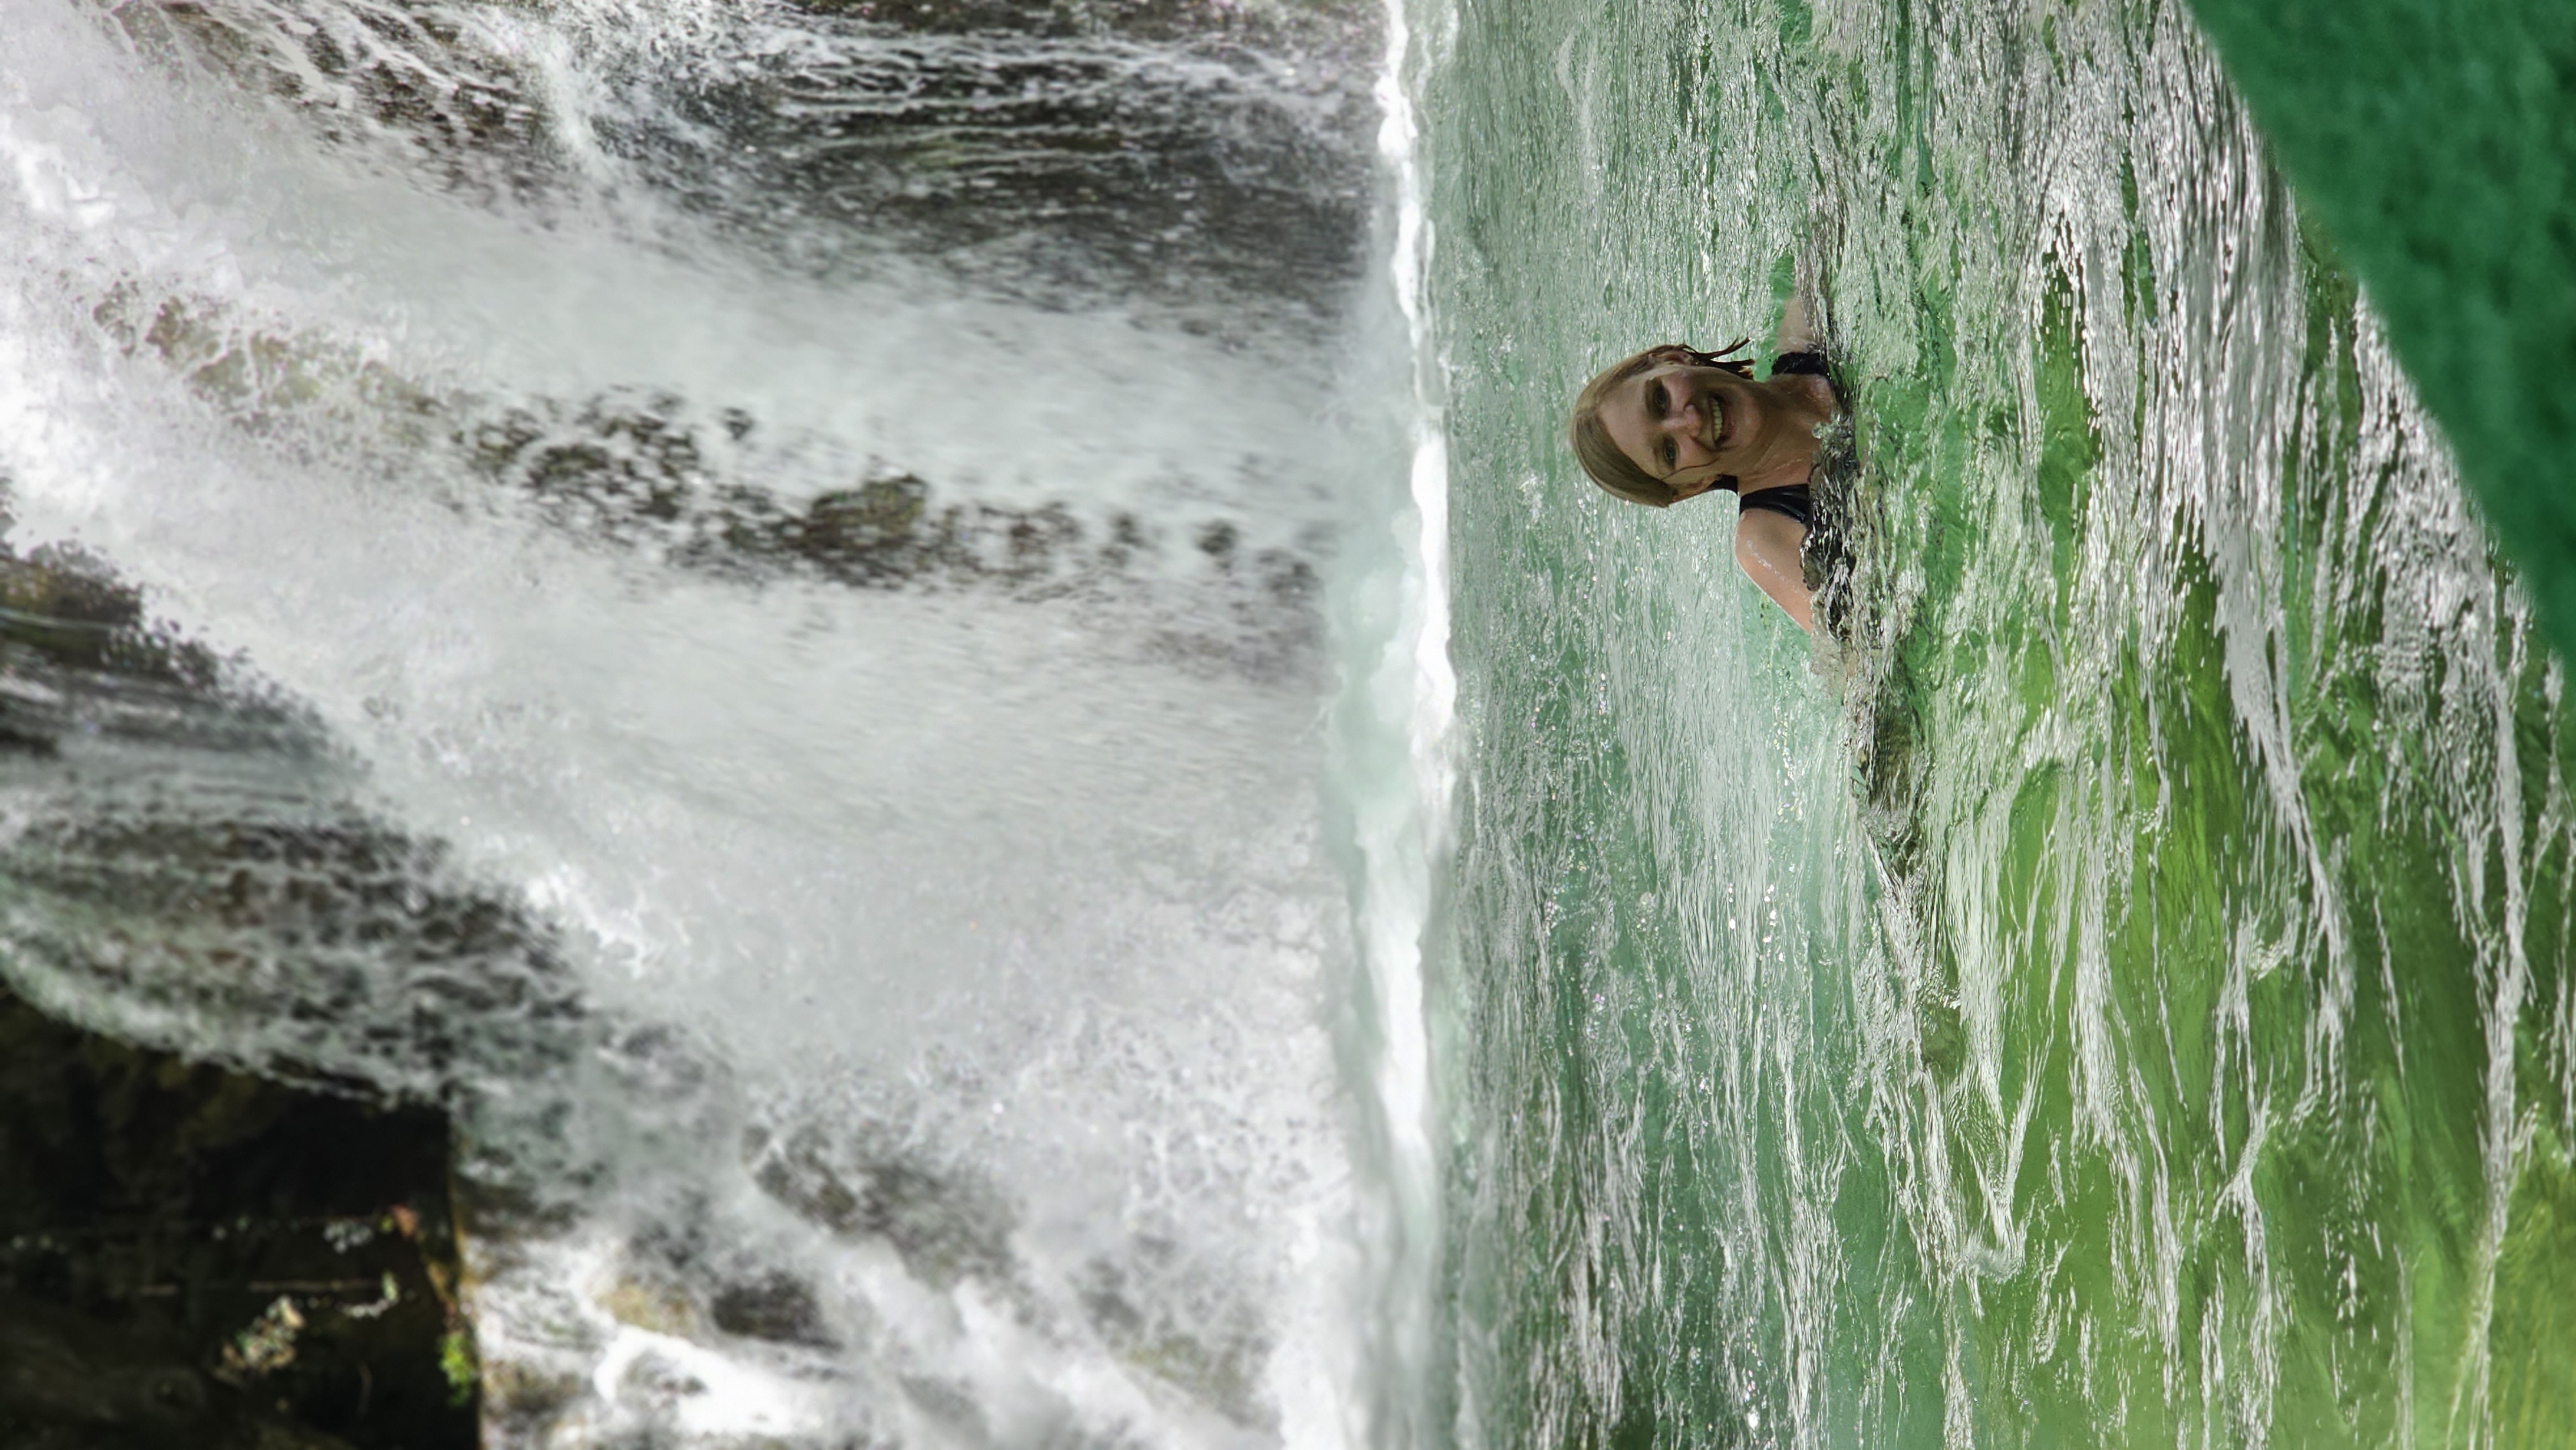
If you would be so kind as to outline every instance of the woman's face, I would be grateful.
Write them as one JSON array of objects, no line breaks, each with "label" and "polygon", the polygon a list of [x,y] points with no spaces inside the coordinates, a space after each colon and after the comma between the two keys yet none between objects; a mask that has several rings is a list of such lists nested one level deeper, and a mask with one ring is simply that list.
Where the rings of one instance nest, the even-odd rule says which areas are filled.
[{"label": "woman's face", "polygon": [[1745,471],[1735,465],[1750,460],[1763,418],[1757,391],[1734,373],[1677,359],[1659,363],[1613,387],[1599,406],[1598,417],[1610,441],[1650,476],[1664,481],[1681,497],[1706,492],[1720,476]]}]

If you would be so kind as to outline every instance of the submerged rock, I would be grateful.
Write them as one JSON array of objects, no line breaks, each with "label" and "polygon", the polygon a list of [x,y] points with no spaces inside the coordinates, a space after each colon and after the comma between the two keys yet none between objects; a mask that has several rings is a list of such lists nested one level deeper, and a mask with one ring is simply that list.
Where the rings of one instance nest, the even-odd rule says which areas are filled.
[{"label": "submerged rock", "polygon": [[1012,1210],[985,1186],[946,1172],[907,1153],[887,1135],[862,1128],[840,1142],[811,1127],[782,1138],[756,1130],[744,1147],[755,1182],[776,1201],[810,1222],[844,1239],[880,1239],[894,1249],[909,1270],[927,1284],[944,1288],[969,1278],[1002,1285],[1012,1280]]},{"label": "submerged rock", "polygon": [[773,1271],[752,1280],[721,1287],[710,1306],[714,1327],[735,1336],[828,1350],[840,1347],[812,1290],[800,1280],[782,1272]]}]

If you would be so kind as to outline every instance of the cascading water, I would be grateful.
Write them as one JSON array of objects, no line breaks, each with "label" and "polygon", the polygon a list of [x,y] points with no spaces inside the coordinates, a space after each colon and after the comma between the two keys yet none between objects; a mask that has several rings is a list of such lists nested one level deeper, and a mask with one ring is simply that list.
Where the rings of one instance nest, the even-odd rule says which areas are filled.
[{"label": "cascading water", "polygon": [[[1342,1444],[1389,1417],[1362,1350],[1390,1315],[1372,1242],[1391,1159],[1364,1151],[1380,1022],[1344,1067],[1336,1008],[1364,972],[1330,838],[1317,781],[1414,804],[1401,698],[1323,720],[1330,683],[1411,637],[1426,607],[1403,499],[1407,334],[1377,266],[1379,12],[1319,4],[935,5],[14,0],[0,29],[0,444],[26,629],[66,629],[65,597],[134,588],[154,628],[119,617],[107,656],[12,655],[1,966],[10,989],[79,1022],[291,1078],[446,1102],[457,1116],[489,1435],[495,1444]],[[1419,865],[1360,852],[1359,868],[1423,888]]]}]

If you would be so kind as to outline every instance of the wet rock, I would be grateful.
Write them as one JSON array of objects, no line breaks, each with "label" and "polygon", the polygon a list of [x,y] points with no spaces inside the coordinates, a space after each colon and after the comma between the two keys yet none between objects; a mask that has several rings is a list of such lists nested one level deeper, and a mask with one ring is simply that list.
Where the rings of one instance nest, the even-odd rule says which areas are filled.
[{"label": "wet rock", "polygon": [[575,534],[658,556],[669,564],[756,584],[797,577],[866,590],[985,591],[1017,598],[1142,606],[1165,655],[1181,661],[1213,660],[1255,676],[1287,672],[1310,664],[1317,641],[1319,577],[1313,562],[1296,550],[1251,547],[1237,525],[1220,520],[1200,526],[1182,554],[1130,513],[1089,520],[1060,505],[1014,508],[937,500],[930,485],[914,474],[882,468],[803,503],[730,479],[748,472],[738,451],[754,425],[738,414],[701,422],[675,397],[639,390],[604,393],[575,405],[549,402],[508,407],[459,431],[455,440],[476,471],[496,484],[534,499],[544,517]]},{"label": "wet rock", "polygon": [[30,1300],[0,1294],[0,1418],[82,1432],[94,1439],[104,1436],[204,1437],[218,1429],[218,1384],[146,1335],[122,1335],[94,1321]]},{"label": "wet rock", "polygon": [[1276,1434],[1276,1416],[1264,1399],[1258,1377],[1273,1348],[1260,1320],[1205,1277],[1205,1265],[1191,1263],[1170,1239],[1141,1235],[1122,1258],[1092,1260],[1078,1280],[1080,1303],[1093,1331],[1125,1362],[1181,1388],[1243,1425]]},{"label": "wet rock", "polygon": [[[1142,39],[1187,39],[1237,32],[1255,32],[1264,24],[1282,19],[1232,0],[794,0],[796,8],[813,14],[849,16],[908,31],[950,34],[1003,31],[1038,36],[1065,37],[1111,33]],[[1333,6],[1313,6],[1318,14],[1329,14]],[[1364,13],[1355,5],[1341,8]]]},{"label": "wet rock", "polygon": [[[401,450],[435,449],[568,534],[751,586],[799,578],[864,590],[973,591],[1115,611],[1164,660],[1270,678],[1313,668],[1320,639],[1319,566],[1330,546],[1320,529],[1283,546],[1255,547],[1236,522],[1199,524],[1183,546],[1127,511],[1088,517],[1060,503],[1021,508],[942,500],[921,476],[875,462],[853,484],[801,501],[749,482],[814,440],[759,438],[758,421],[738,409],[700,410],[666,391],[616,388],[582,399],[495,400],[462,393],[434,394],[395,376],[361,349],[264,330],[211,304],[121,287],[97,306],[92,319],[130,355],[156,355],[251,428],[332,411],[315,399],[358,400]],[[77,556],[12,558],[0,551],[0,674],[15,651],[28,656],[33,693],[0,687],[0,749],[46,750],[65,723],[48,704],[63,672],[106,670],[203,690],[219,672],[208,653],[144,622],[132,591]],[[245,376],[234,364],[251,353],[265,360]]]},{"label": "wet rock", "polygon": [[0,751],[47,757],[73,737],[112,733],[137,741],[305,752],[313,735],[304,716],[274,699],[236,693],[211,709],[221,667],[211,653],[146,618],[139,597],[99,562],[69,547],[50,546],[22,555],[0,542]]},{"label": "wet rock", "polygon": [[176,1358],[172,1348],[92,1318],[67,1313],[38,1302],[0,1295],[0,1443],[36,1450],[121,1450],[183,1446],[196,1450],[352,1450],[348,1442],[256,1401],[256,1397],[214,1379]]},{"label": "wet rock", "polygon": [[755,1181],[776,1200],[809,1221],[847,1238],[881,1238],[893,1247],[916,1277],[941,1288],[970,1277],[1001,1285],[1011,1280],[1012,1258],[1008,1240],[1014,1222],[1008,1208],[990,1192],[909,1158],[891,1145],[830,1141],[810,1130],[780,1141],[757,1133],[748,1146]]},{"label": "wet rock", "polygon": [[551,136],[540,83],[468,13],[444,6],[406,3],[349,5],[323,0],[170,0],[110,11],[139,49],[230,79],[246,91],[269,96],[300,116],[328,143],[377,151],[472,197],[531,201],[562,181],[562,156]]},{"label": "wet rock", "polygon": [[636,164],[678,195],[794,265],[826,272],[856,266],[888,246],[972,278],[976,285],[1053,304],[1103,293],[1151,299],[1248,342],[1334,314],[1359,271],[1370,203],[1369,90],[1379,17],[1366,8],[1248,6],[1205,0],[1029,4],[1016,0],[820,0],[798,6],[803,46],[750,48],[634,110],[637,125],[616,139]]},{"label": "wet rock", "polygon": [[838,1348],[837,1338],[829,1331],[812,1290],[801,1281],[782,1273],[772,1273],[756,1280],[728,1285],[717,1291],[709,1310],[716,1328],[742,1337],[824,1349]]},{"label": "wet rock", "polygon": [[802,516],[787,522],[778,541],[789,550],[835,572],[866,575],[896,572],[890,567],[913,542],[926,510],[927,484],[908,474],[869,480],[858,489],[827,494],[813,501]]},{"label": "wet rock", "polygon": [[478,1441],[471,1334],[458,1302],[459,1266],[448,1201],[449,1133],[440,1113],[306,1092],[81,1032],[0,994],[0,1439],[0,1443],[157,1447],[463,1447]]},{"label": "wet rock", "polygon": [[[528,57],[520,6],[329,0],[172,0],[111,10],[137,50],[269,100],[328,146],[488,205],[543,212],[586,183],[565,139],[617,154],[640,180],[792,265],[827,271],[868,264],[890,247],[972,275],[983,285],[1064,298],[1108,290],[1188,299],[1215,325],[1265,297],[1285,304],[1270,321],[1333,313],[1359,268],[1369,212],[1377,15],[1371,6],[1250,6],[1219,0],[823,0],[791,7],[742,7],[738,25],[694,30],[687,65],[607,68],[608,96],[566,111]],[[253,373],[266,361],[245,348],[223,365]],[[775,43],[789,17],[803,44]]]},{"label": "wet rock", "polygon": [[266,1075],[324,1087],[363,1085],[349,1078],[348,1042],[363,1042],[368,1086],[429,1099],[447,1093],[469,1067],[545,1074],[589,1028],[547,929],[519,903],[457,878],[443,845],[391,829],[347,799],[347,772],[318,721],[147,617],[136,594],[95,561],[60,549],[16,555],[0,542],[0,785],[9,788],[14,827],[0,843],[0,874],[15,909],[0,933],[13,980],[33,991],[110,993],[154,1016],[202,1021],[208,1051],[255,1057]]}]

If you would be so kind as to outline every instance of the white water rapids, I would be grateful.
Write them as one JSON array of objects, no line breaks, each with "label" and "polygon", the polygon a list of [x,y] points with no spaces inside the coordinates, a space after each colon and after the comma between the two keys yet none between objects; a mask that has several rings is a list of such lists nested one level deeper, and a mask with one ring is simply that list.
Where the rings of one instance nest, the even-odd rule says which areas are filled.
[{"label": "white water rapids", "polygon": [[[1378,128],[1311,37],[1377,33],[1378,16],[1281,13],[1224,33],[940,34],[832,11],[655,0],[534,7],[266,0],[163,7],[6,0],[0,67],[0,463],[18,551],[71,545],[223,665],[211,712],[278,712],[292,747],[224,749],[99,732],[0,773],[0,831],[52,884],[12,895],[0,977],[90,1025],[264,1069],[444,1100],[459,1114],[490,1444],[1333,1446],[1406,1437],[1398,1375],[1424,1334],[1431,1186],[1416,962],[1443,813],[1439,465],[1401,299],[1419,261],[1281,281],[1226,251],[1276,207],[1368,256],[1421,244],[1408,131],[1390,123],[1381,160],[1347,143]],[[1127,236],[1111,206],[954,128],[854,181],[781,180],[761,159],[881,101],[892,76],[990,75],[1010,64],[1212,200]],[[304,916],[191,908],[237,862],[112,842],[222,839],[250,824],[291,837],[421,842],[381,909],[344,858],[262,866]],[[1341,178],[1306,196],[1215,195],[1267,145]],[[491,941],[466,952],[402,924],[438,895],[490,902]],[[965,238],[905,196],[1028,191]],[[184,877],[166,900],[61,883]]]}]

